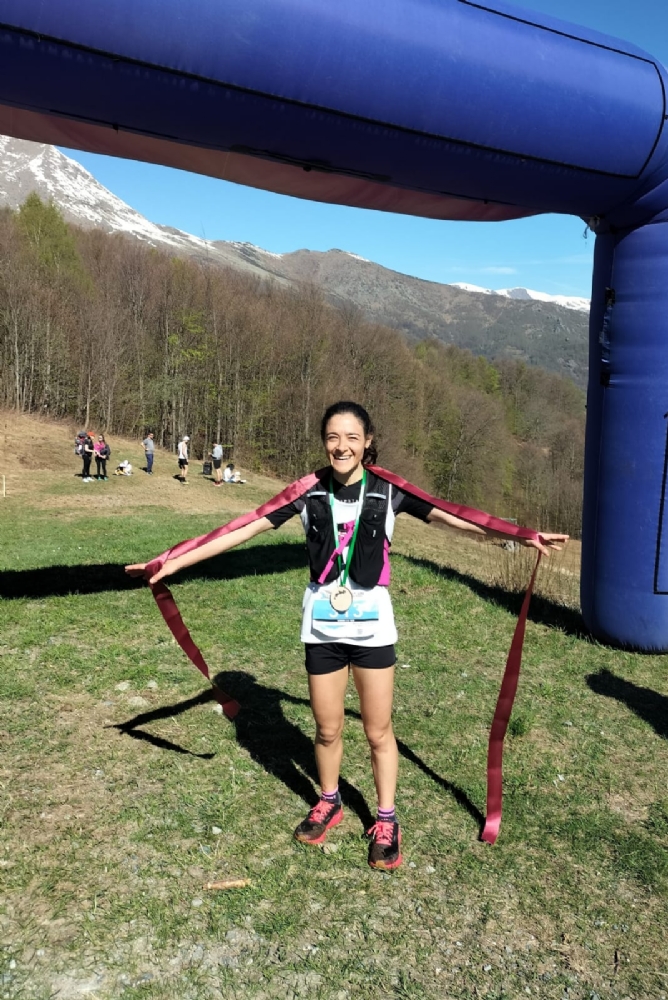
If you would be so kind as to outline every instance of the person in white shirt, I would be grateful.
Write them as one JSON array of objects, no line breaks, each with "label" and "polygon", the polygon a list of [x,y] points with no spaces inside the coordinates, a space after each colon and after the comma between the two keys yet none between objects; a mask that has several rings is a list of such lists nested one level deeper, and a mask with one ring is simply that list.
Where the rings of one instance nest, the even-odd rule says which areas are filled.
[{"label": "person in white shirt", "polygon": [[182,484],[187,484],[188,464],[189,464],[188,453],[188,444],[190,440],[188,436],[183,436],[179,442],[178,447],[178,463],[180,471],[181,479]]},{"label": "person in white shirt", "polygon": [[235,467],[233,463],[229,463],[223,471],[223,480],[225,483],[236,484],[242,484],[246,483],[246,480],[241,478],[241,475],[237,469],[235,472]]}]

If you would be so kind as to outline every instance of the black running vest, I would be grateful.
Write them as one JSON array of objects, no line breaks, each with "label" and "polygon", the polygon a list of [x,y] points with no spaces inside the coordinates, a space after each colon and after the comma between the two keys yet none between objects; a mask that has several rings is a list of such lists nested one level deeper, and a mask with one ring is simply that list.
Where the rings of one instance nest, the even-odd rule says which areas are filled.
[{"label": "black running vest", "polygon": [[[382,571],[384,562],[384,545],[386,538],[386,519],[390,484],[367,471],[367,480],[357,539],[350,568],[350,577],[354,583],[366,588],[376,587]],[[329,475],[326,476],[304,496],[307,515],[306,541],[312,582],[317,583],[330,557],[337,547],[340,540],[335,535],[329,497]],[[328,583],[335,581],[340,573],[336,561],[323,582]]]}]

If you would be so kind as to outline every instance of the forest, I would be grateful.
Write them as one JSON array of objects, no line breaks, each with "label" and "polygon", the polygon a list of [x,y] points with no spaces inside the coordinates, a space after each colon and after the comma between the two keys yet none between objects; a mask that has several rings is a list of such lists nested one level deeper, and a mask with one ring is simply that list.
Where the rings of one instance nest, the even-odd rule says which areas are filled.
[{"label": "forest", "polygon": [[255,279],[201,260],[177,258],[122,236],[68,226],[57,207],[31,194],[17,212],[0,211],[0,405],[20,411],[71,420],[104,433],[142,436],[151,429],[160,445],[174,449],[180,435],[189,434],[195,456],[206,454],[217,439],[239,463],[289,479],[302,475],[322,462],[319,417],[328,404],[343,397],[360,401],[369,409],[377,429],[380,463],[452,501],[467,503],[539,528],[580,534],[584,439],[584,395],[571,381],[511,360],[492,362],[431,338],[410,346],[397,331],[368,322],[358,310],[333,307],[315,286],[296,287]]}]

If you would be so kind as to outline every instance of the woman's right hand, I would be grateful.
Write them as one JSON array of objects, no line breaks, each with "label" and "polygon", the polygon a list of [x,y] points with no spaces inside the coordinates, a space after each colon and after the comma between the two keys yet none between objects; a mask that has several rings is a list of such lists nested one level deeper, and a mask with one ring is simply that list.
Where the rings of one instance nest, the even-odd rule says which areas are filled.
[{"label": "woman's right hand", "polygon": [[137,577],[144,576],[145,568],[147,564],[143,563],[141,564],[131,564],[125,566],[125,572],[129,575],[133,577]]},{"label": "woman's right hand", "polygon": [[[171,576],[178,571],[179,567],[176,560],[167,560],[161,569],[152,576],[148,581],[149,585],[153,585],[165,577]],[[145,576],[146,563],[141,564],[133,564],[125,566],[125,572],[134,577]]]}]

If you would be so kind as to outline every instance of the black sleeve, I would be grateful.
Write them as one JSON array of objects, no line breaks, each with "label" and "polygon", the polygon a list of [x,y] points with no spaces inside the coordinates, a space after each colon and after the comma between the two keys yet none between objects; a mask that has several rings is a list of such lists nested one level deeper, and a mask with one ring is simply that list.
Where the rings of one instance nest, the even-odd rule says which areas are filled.
[{"label": "black sleeve", "polygon": [[304,506],[304,501],[300,498],[288,504],[267,515],[266,516],[273,526],[275,530],[293,517],[300,514]]},{"label": "black sleeve", "polygon": [[429,516],[434,508],[433,505],[410,494],[397,490],[393,497],[393,506],[395,514],[404,512],[422,521],[427,522]]}]

